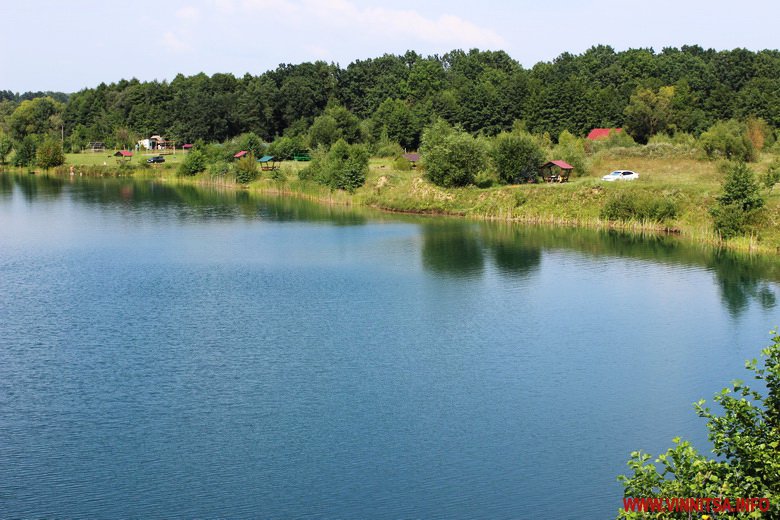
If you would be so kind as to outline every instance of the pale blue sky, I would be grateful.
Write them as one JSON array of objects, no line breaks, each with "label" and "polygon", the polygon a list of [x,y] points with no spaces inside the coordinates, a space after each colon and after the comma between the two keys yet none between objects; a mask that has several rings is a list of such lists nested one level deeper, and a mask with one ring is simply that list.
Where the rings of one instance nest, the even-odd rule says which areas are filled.
[{"label": "pale blue sky", "polygon": [[695,44],[720,50],[744,47],[753,50],[780,47],[776,34],[780,5],[774,0],[711,1],[657,0],[650,2],[615,0],[426,1],[400,0],[385,3],[377,0],[200,0],[152,2],[0,0],[0,91],[54,90],[70,92],[126,78],[170,80],[179,72],[185,74],[225,72],[256,75],[282,64],[320,59],[346,66],[350,61],[413,49],[422,54],[440,54],[456,48],[504,49],[527,68],[540,61],[550,61],[563,52],[581,53],[595,44],[609,44],[619,51],[634,47],[662,47]]}]

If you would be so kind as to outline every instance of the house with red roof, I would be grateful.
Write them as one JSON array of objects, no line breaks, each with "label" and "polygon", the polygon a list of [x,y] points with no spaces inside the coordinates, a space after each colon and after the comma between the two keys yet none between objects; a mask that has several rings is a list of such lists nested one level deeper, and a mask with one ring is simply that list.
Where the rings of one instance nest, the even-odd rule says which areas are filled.
[{"label": "house with red roof", "polygon": [[595,128],[590,131],[586,139],[593,141],[608,138],[611,132],[619,133],[623,131],[623,128]]}]

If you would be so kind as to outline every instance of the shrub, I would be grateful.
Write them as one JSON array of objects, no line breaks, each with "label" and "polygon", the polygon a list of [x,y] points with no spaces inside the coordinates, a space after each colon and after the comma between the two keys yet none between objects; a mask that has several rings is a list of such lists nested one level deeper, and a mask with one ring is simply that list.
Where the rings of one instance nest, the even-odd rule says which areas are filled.
[{"label": "shrub", "polygon": [[469,134],[459,129],[454,129],[444,121],[440,119],[424,131],[420,150],[428,180],[439,186],[447,187],[464,186],[473,183],[476,173],[482,169],[485,163],[485,152],[481,144]]},{"label": "shrub", "polygon": [[267,153],[274,156],[278,160],[292,160],[296,154],[308,152],[302,137],[300,136],[290,137],[286,136],[275,139],[267,148]]},{"label": "shrub", "polygon": [[206,170],[206,158],[202,151],[196,150],[191,150],[185,157],[184,161],[179,165],[177,174],[182,175],[193,176]]},{"label": "shrub", "polygon": [[368,168],[369,156],[368,151],[364,145],[349,145],[342,139],[338,139],[327,152],[319,151],[314,157],[310,165],[299,171],[299,178],[304,181],[312,179],[333,189],[340,189],[352,192],[365,184]]},{"label": "shrub", "polygon": [[38,166],[47,170],[52,167],[55,167],[64,164],[65,160],[64,152],[63,151],[61,141],[47,136],[37,148],[35,153],[36,163]]},{"label": "shrub", "polygon": [[0,165],[5,164],[6,158],[13,148],[13,142],[10,137],[6,135],[0,129]]},{"label": "shrub", "polygon": [[754,161],[757,156],[756,150],[748,135],[746,125],[737,121],[732,119],[727,121],[720,121],[716,123],[701,135],[700,141],[701,145],[708,157],[713,158],[718,158],[723,157],[730,160],[749,162]]},{"label": "shrub", "polygon": [[767,171],[762,180],[765,187],[771,190],[777,182],[780,182],[780,158],[775,157],[768,167]]},{"label": "shrub", "polygon": [[262,157],[268,147],[268,145],[262,141],[262,139],[253,132],[249,132],[240,135],[237,139],[238,146],[242,150],[246,150],[253,153],[257,157]]},{"label": "shrub", "polygon": [[224,177],[230,170],[230,163],[221,160],[216,162],[209,164],[208,168],[208,172],[210,176],[215,177]]},{"label": "shrub", "polygon": [[492,172],[486,171],[481,171],[475,176],[474,183],[478,188],[489,188],[494,186],[500,184],[500,182],[496,174]]},{"label": "shrub", "polygon": [[760,192],[760,188],[753,172],[742,162],[730,165],[727,170],[727,175],[723,185],[723,194],[717,198],[717,204],[710,211],[716,231],[718,231],[723,239],[745,234],[749,226],[753,223],[758,212],[766,203]]},{"label": "shrub", "polygon": [[516,183],[536,178],[540,172],[540,168],[544,162],[545,158],[544,154],[531,135],[522,133],[503,133],[494,138],[491,154],[494,166],[501,182],[506,183]]},{"label": "shrub", "polygon": [[663,222],[676,217],[678,213],[678,208],[675,201],[666,197],[658,197],[648,194],[630,191],[621,191],[608,198],[600,213],[601,218],[614,221],[627,221],[631,220]]},{"label": "shrub", "polygon": [[340,138],[342,134],[339,128],[338,123],[334,117],[330,115],[324,114],[315,119],[309,130],[309,139],[312,147],[316,147],[321,145],[327,148]]},{"label": "shrub", "polygon": [[398,171],[411,171],[412,167],[412,163],[409,160],[402,156],[397,156],[393,162],[393,168]]},{"label": "shrub", "polygon": [[257,165],[254,154],[248,153],[236,163],[235,168],[236,182],[243,184],[247,184],[255,180],[258,174]]},{"label": "shrub", "polygon": [[677,145],[667,142],[651,142],[646,145],[630,147],[626,148],[622,147],[611,149],[609,152],[612,157],[639,157],[662,158],[694,158],[698,156],[698,149],[684,145]]},{"label": "shrub", "polygon": [[36,156],[37,143],[33,136],[28,135],[14,145],[15,153],[13,159],[13,165],[19,167],[25,167],[34,164]]},{"label": "shrub", "polygon": [[270,172],[270,178],[274,181],[279,184],[284,184],[287,180],[287,171],[281,168],[277,168]]},{"label": "shrub", "polygon": [[587,175],[588,170],[586,160],[585,148],[583,139],[574,136],[565,130],[559,135],[558,143],[553,150],[554,159],[562,159],[574,167],[573,172],[575,176],[582,176]]},{"label": "shrub", "polygon": [[387,139],[381,139],[375,146],[375,150],[374,155],[378,157],[397,157],[404,153],[403,149],[397,142],[391,141]]}]

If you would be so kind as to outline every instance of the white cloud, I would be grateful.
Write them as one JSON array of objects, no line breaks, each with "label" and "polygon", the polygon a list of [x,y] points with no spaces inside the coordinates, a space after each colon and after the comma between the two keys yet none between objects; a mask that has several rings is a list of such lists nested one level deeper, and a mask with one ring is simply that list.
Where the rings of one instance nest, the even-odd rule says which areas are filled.
[{"label": "white cloud", "polygon": [[162,43],[167,47],[167,49],[173,52],[177,52],[177,53],[190,51],[192,49],[191,45],[185,42],[178,37],[173,33],[169,31],[163,35]]},{"label": "white cloud", "polygon": [[176,16],[180,19],[190,21],[195,21],[199,19],[200,15],[200,10],[193,6],[186,6],[181,8],[176,11]]},{"label": "white cloud", "polygon": [[506,44],[506,40],[493,30],[481,27],[456,15],[444,14],[436,18],[427,17],[413,10],[402,10],[382,8],[360,8],[351,0],[300,0],[299,5],[290,0],[245,0],[246,3],[263,4],[277,8],[283,4],[287,10],[296,10],[307,13],[308,17],[315,19],[320,26],[339,27],[349,31],[367,34],[373,37],[405,38],[437,44],[472,47],[500,47]]},{"label": "white cloud", "polygon": [[259,12],[269,16],[286,15],[295,15],[300,13],[300,6],[294,2],[289,0],[242,0],[241,5],[244,10]]},{"label": "white cloud", "polygon": [[502,37],[490,29],[482,28],[457,16],[446,14],[434,19],[427,18],[414,11],[399,11],[380,8],[363,11],[363,22],[377,30],[385,27],[396,34],[400,34],[433,43],[452,44],[469,47],[500,47],[506,43]]}]

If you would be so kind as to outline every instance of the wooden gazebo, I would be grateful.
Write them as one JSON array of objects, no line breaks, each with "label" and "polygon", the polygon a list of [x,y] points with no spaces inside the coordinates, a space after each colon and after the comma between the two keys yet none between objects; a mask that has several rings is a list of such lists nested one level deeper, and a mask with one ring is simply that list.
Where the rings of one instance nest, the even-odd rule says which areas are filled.
[{"label": "wooden gazebo", "polygon": [[279,168],[276,163],[274,156],[266,155],[256,161],[261,165],[261,171],[271,171],[276,170]]},{"label": "wooden gazebo", "polygon": [[117,158],[117,163],[122,164],[130,161],[133,155],[133,153],[127,150],[118,150],[112,155]]},{"label": "wooden gazebo", "polygon": [[542,176],[546,182],[558,182],[562,183],[568,181],[571,171],[575,168],[567,162],[560,160],[554,160],[548,162],[541,167]]}]

